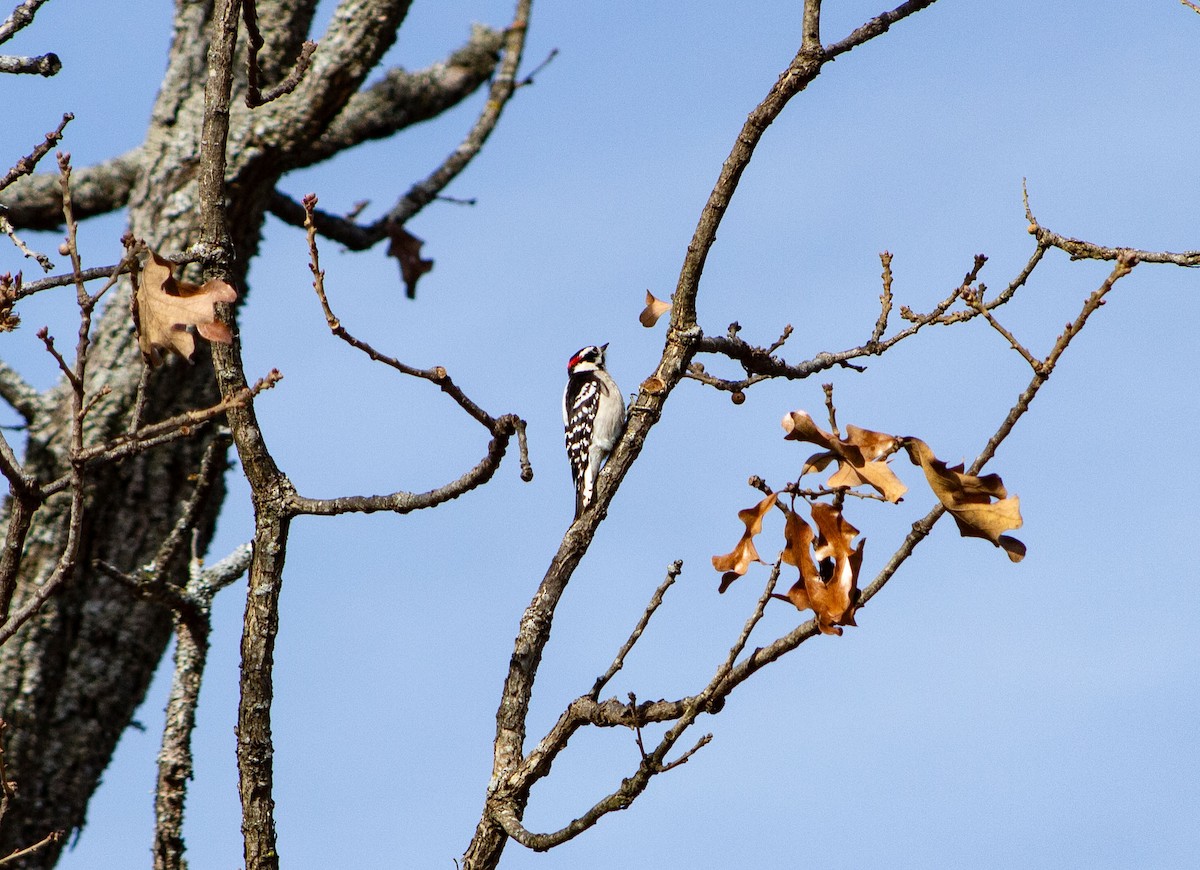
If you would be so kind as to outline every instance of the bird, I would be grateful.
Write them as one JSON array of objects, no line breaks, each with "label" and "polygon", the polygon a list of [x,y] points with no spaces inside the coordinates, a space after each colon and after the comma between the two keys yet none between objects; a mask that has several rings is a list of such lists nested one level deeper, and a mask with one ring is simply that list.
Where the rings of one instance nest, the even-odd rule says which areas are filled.
[{"label": "bird", "polygon": [[624,400],[619,388],[605,367],[606,345],[588,345],[573,354],[568,361],[568,380],[563,397],[563,416],[566,448],[576,492],[575,519],[592,503],[598,473],[611,452],[623,429],[625,418]]}]

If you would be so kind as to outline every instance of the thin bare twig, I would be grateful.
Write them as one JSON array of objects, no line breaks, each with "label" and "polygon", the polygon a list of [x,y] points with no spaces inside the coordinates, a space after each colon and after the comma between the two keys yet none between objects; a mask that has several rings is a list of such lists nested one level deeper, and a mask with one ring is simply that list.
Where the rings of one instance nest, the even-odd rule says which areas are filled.
[{"label": "thin bare twig", "polygon": [[[58,127],[45,135],[44,140],[35,147],[30,154],[19,159],[0,180],[0,190],[4,189],[23,176],[32,174],[38,163],[47,154],[61,141],[65,127],[75,116],[70,113],[65,113]],[[39,5],[47,0],[31,0]],[[0,37],[3,33],[4,26],[0,26]],[[5,26],[12,21],[11,17]],[[5,40],[1,37],[0,42]]]},{"label": "thin bare twig", "polygon": [[1036,359],[1033,355],[1007,328],[1001,325],[989,309],[984,305],[981,295],[978,291],[963,292],[963,298],[965,302],[980,313],[992,328],[1007,340],[1012,348],[1017,351],[1036,372],[1041,364],[1040,360]]},{"label": "thin bare twig", "polygon": [[[967,474],[977,474],[994,455],[999,446],[1011,433],[1016,423],[1028,410],[1037,393],[1046,382],[1074,337],[1078,334],[1092,314],[1101,306],[1105,297],[1119,279],[1130,273],[1136,261],[1133,257],[1125,257],[1120,260],[1099,288],[1088,296],[1075,320],[1067,325],[1046,357],[1035,366],[1033,377],[978,456],[967,470]],[[864,605],[881,590],[945,512],[945,508],[939,503],[924,517],[915,523],[903,542],[869,585],[861,591],[859,605]]]},{"label": "thin bare twig", "polygon": [[[157,423],[145,426],[135,432],[119,435],[107,442],[80,450],[76,456],[76,462],[83,467],[119,460],[182,437],[189,437],[201,425],[232,410],[243,406],[260,393],[275,386],[284,377],[277,370],[273,370],[255,384],[208,408],[185,412]],[[44,485],[43,492],[48,496],[61,491],[71,484],[69,474]]]},{"label": "thin bare twig", "polygon": [[489,481],[501,463],[512,435],[517,435],[521,451],[521,478],[528,482],[534,476],[528,457],[524,423],[518,416],[510,414],[494,418],[475,403],[453,382],[444,367],[438,366],[426,370],[415,368],[377,350],[348,332],[333,311],[327,297],[316,237],[317,233],[314,216],[317,198],[311,194],[304,198],[307,236],[314,290],[332,334],[375,361],[385,364],[403,374],[428,380],[436,384],[473,418],[488,429],[492,436],[486,455],[476,466],[456,480],[434,490],[421,494],[400,491],[384,496],[350,496],[316,499],[296,495],[289,501],[297,514],[331,515],[352,512],[390,511],[401,513],[432,507],[459,496]]},{"label": "thin bare twig", "polygon": [[247,80],[247,90],[245,101],[248,108],[256,108],[294,91],[309,68],[317,43],[306,40],[302,45],[293,68],[286,78],[263,95],[260,89],[259,79],[258,52],[265,46],[258,24],[256,5],[255,0],[242,0],[242,12],[248,39]]},{"label": "thin bare twig", "polygon": [[14,851],[0,860],[0,868],[30,856],[41,850],[51,844],[61,841],[65,835],[63,831],[53,831],[45,836],[42,840],[28,847]]},{"label": "thin bare twig", "polygon": [[68,522],[67,540],[56,564],[50,575],[25,602],[17,612],[9,615],[0,625],[0,645],[6,642],[33,616],[74,570],[79,548],[83,514],[84,490],[82,478],[76,471],[76,479],[73,487]]},{"label": "thin bare twig", "polygon": [[48,273],[54,269],[54,264],[47,255],[30,249],[17,234],[15,228],[0,210],[0,231],[6,234],[26,259],[34,259],[44,271]]},{"label": "thin bare twig", "polygon": [[598,698],[601,691],[623,666],[625,658],[643,634],[651,618],[663,601],[665,593],[676,581],[682,570],[682,560],[676,560],[669,568],[666,576],[652,596],[637,624],[626,641],[619,650],[608,670],[596,680],[588,696],[594,700]]},{"label": "thin bare twig", "polygon": [[893,303],[892,285],[893,281],[891,266],[893,257],[890,252],[885,251],[880,253],[880,258],[882,266],[882,292],[880,297],[881,311],[867,345],[878,343],[882,338],[886,331]]},{"label": "thin bare twig", "polygon": [[1034,235],[1040,245],[1057,248],[1067,253],[1072,260],[1081,259],[1111,260],[1118,261],[1124,258],[1135,258],[1137,262],[1171,264],[1192,268],[1200,266],[1200,251],[1188,251],[1176,253],[1163,251],[1157,252],[1129,248],[1109,247],[1099,245],[1073,238],[1065,237],[1046,228],[1037,221],[1031,210],[1027,188],[1023,182],[1023,200],[1030,233]]}]

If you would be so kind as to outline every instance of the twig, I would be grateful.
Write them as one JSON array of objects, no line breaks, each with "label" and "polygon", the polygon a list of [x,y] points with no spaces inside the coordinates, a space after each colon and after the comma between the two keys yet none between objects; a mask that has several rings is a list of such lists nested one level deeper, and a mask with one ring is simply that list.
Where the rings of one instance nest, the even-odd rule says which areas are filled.
[{"label": "twig", "polygon": [[37,11],[48,0],[23,0],[0,26],[0,43],[6,42],[22,29],[31,24]]},{"label": "twig", "polygon": [[151,563],[155,570],[163,570],[174,563],[187,542],[186,532],[193,528],[199,513],[213,487],[225,469],[224,455],[231,442],[228,432],[222,432],[212,439],[206,447],[196,477],[195,485],[191,496],[185,504],[172,530],[163,541]]},{"label": "twig", "polygon": [[11,801],[16,796],[16,784],[8,780],[6,769],[4,763],[4,733],[8,726],[4,720],[0,719],[0,823],[2,823]]},{"label": "twig", "polygon": [[886,331],[890,314],[893,304],[892,284],[893,280],[891,265],[893,257],[889,251],[880,252],[880,258],[882,266],[882,292],[880,298],[881,310],[870,339],[868,345],[879,343]]},{"label": "twig", "polygon": [[16,56],[0,55],[0,73],[17,74],[35,74],[47,77],[55,75],[60,71],[62,66],[61,61],[57,55],[53,53],[37,56]]},{"label": "twig", "polygon": [[255,0],[242,0],[242,11],[248,39],[247,80],[247,93],[245,99],[247,107],[253,109],[270,102],[295,90],[310,66],[312,56],[318,46],[315,42],[307,41],[303,43],[293,68],[287,77],[264,95],[260,91],[259,82],[258,52],[265,46],[258,26],[257,13]]},{"label": "twig", "polygon": [[1036,372],[1041,365],[1041,361],[1035,358],[1029,350],[1023,346],[1008,329],[1001,325],[992,313],[987,308],[983,302],[981,293],[976,291],[970,291],[963,294],[964,301],[981,314],[992,328],[1007,340],[1012,348],[1017,351]]},{"label": "twig", "polygon": [[1124,258],[1134,257],[1138,262],[1172,264],[1185,267],[1200,267],[1200,251],[1170,252],[1156,252],[1127,248],[1106,247],[1055,233],[1041,225],[1034,216],[1030,208],[1027,187],[1023,184],[1023,199],[1027,218],[1029,222],[1029,232],[1034,235],[1040,245],[1057,248],[1069,254],[1072,260],[1083,259],[1110,260],[1118,261]]},{"label": "twig", "polygon": [[60,830],[47,834],[42,840],[31,846],[17,850],[0,860],[0,867],[6,866],[12,863],[32,855],[49,845],[61,841],[64,837],[64,832]]},{"label": "twig", "polygon": [[109,266],[105,266],[86,269],[77,274],[71,273],[23,283],[15,295],[15,299],[19,300],[35,294],[44,290],[74,284],[81,280],[85,282],[111,277],[115,270],[128,271],[127,267],[122,269],[122,262]]},{"label": "twig", "polygon": [[393,368],[403,374],[427,380],[437,384],[472,417],[491,430],[495,430],[496,420],[471,400],[453,383],[444,367],[438,366],[428,369],[420,369],[406,364],[377,350],[367,343],[356,338],[347,331],[332,310],[324,286],[324,272],[320,267],[319,251],[316,240],[315,208],[318,201],[314,193],[304,197],[303,204],[306,213],[305,226],[310,257],[310,270],[314,276],[313,285],[329,328],[334,335],[365,354],[371,359]]},{"label": "twig", "polygon": [[40,608],[74,570],[79,548],[82,523],[84,492],[82,477],[75,471],[75,479],[72,491],[68,525],[67,541],[51,574],[25,602],[17,612],[10,615],[0,625],[0,645],[8,641]]},{"label": "twig", "polygon": [[517,432],[516,423],[518,419],[513,415],[504,415],[496,420],[496,435],[489,441],[486,454],[474,467],[457,479],[440,487],[421,493],[399,491],[386,495],[361,496],[357,495],[317,499],[294,494],[288,500],[289,511],[298,515],[332,516],[347,513],[370,513],[382,511],[404,514],[434,507],[456,498],[488,482],[498,468],[506,452],[511,435]]},{"label": "twig", "polygon": [[834,387],[833,383],[826,383],[822,385],[829,424],[831,433],[837,438],[841,437],[837,424],[836,415],[836,410],[833,400],[833,391]]},{"label": "twig", "polygon": [[726,681],[738,658],[744,650],[751,634],[761,619],[778,579],[781,562],[777,560],[754,610],[728,654],[704,690],[685,703],[681,715],[649,754],[641,745],[641,761],[635,774],[623,779],[617,790],[599,801],[583,814],[559,830],[545,834],[530,833],[521,823],[514,804],[501,803],[494,812],[494,817],[508,835],[526,847],[538,851],[544,851],[568,841],[594,825],[605,815],[627,808],[645,789],[653,777],[683,764],[697,751],[711,741],[712,735],[705,735],[689,750],[673,762],[666,762],[665,756],[701,713],[720,709],[721,699],[727,692]]},{"label": "twig", "polygon": [[54,265],[47,255],[31,250],[16,233],[15,229],[7,218],[0,211],[0,231],[5,233],[26,258],[36,260],[43,270],[48,273],[54,269]]},{"label": "twig", "polygon": [[[1104,298],[1118,280],[1128,274],[1136,263],[1133,258],[1127,257],[1120,260],[1099,288],[1089,295],[1075,320],[1067,324],[1047,356],[1034,367],[1034,376],[978,456],[967,470],[967,474],[977,474],[994,455],[1000,445],[1012,431],[1016,423],[1027,411],[1038,392],[1048,379],[1072,340],[1083,327],[1091,315],[1103,304]],[[863,606],[881,590],[946,511],[939,502],[927,515],[916,522],[901,545],[868,586],[861,591],[859,602]]]},{"label": "twig", "polygon": [[[65,113],[60,123],[56,129],[46,134],[43,141],[36,146],[30,154],[19,159],[0,180],[0,190],[4,189],[21,177],[32,173],[42,158],[47,154],[61,141],[65,127],[75,116],[70,113]],[[8,37],[3,37],[4,29],[14,18],[10,17],[9,21],[0,27],[0,43]],[[28,6],[32,3],[39,5],[47,0],[31,0],[24,5]]]},{"label": "twig", "polygon": [[[190,436],[197,427],[235,408],[242,407],[260,393],[275,386],[283,377],[277,370],[273,370],[255,384],[208,408],[185,412],[160,422],[143,427],[134,433],[119,435],[107,442],[80,450],[74,459],[81,467],[123,459],[176,439]],[[42,491],[48,496],[61,491],[70,485],[69,473],[45,485]]]},{"label": "twig", "polygon": [[292,508],[300,514],[331,515],[352,512],[390,511],[401,513],[432,507],[459,496],[490,480],[503,458],[512,435],[517,434],[521,452],[521,476],[524,481],[532,480],[533,471],[529,462],[524,423],[518,416],[510,414],[494,418],[475,403],[453,382],[444,367],[439,366],[426,370],[415,368],[377,350],[348,332],[330,306],[324,284],[325,272],[321,269],[314,213],[318,198],[310,193],[304,198],[307,238],[314,289],[331,333],[375,361],[385,364],[403,374],[428,380],[436,384],[473,418],[493,434],[485,457],[470,471],[448,484],[423,494],[399,491],[386,496],[347,496],[323,499],[304,498],[296,494],[291,500]]},{"label": "twig", "polygon": [[[970,306],[963,310],[947,313],[975,281],[986,259],[983,255],[976,255],[973,267],[959,284],[928,313],[917,314],[906,306],[901,306],[901,315],[909,325],[888,337],[877,337],[879,324],[884,318],[877,319],[876,330],[865,344],[835,352],[823,352],[803,362],[791,364],[766,349],[748,344],[735,334],[724,336],[701,336],[696,343],[696,352],[717,354],[736,360],[749,376],[743,381],[723,381],[693,370],[687,376],[720,389],[741,389],[770,378],[803,379],[838,366],[863,372],[864,367],[852,364],[851,360],[881,355],[895,345],[912,337],[928,326],[960,323],[981,315],[980,311]],[[989,311],[1009,301],[1020,287],[1024,285],[1047,248],[1040,245],[1017,278],[997,298],[985,303],[985,309]],[[887,271],[890,281],[890,259]]]},{"label": "twig", "polygon": [[656,589],[637,624],[626,641],[619,650],[608,670],[596,680],[588,696],[595,701],[603,689],[623,666],[625,658],[642,635],[654,613],[662,603],[666,592],[676,581],[682,570],[682,560],[676,560],[670,567],[665,578]]},{"label": "twig", "polygon": [[152,368],[146,358],[141,356],[142,368],[137,389],[133,408],[131,412],[127,432],[131,437],[135,436],[137,431],[141,426],[146,404],[148,397],[148,388],[152,373]]},{"label": "twig", "polygon": [[526,87],[534,84],[536,76],[550,64],[556,58],[559,53],[559,48],[553,48],[548,54],[546,58],[537,65],[522,79],[516,83],[516,87]]},{"label": "twig", "polygon": [[75,372],[62,355],[56,350],[54,338],[49,335],[48,327],[42,327],[35,335],[42,341],[46,349],[54,359],[59,367],[73,387],[82,389],[82,385],[77,379]]},{"label": "twig", "polygon": [[520,472],[520,477],[523,482],[531,482],[534,476],[534,472],[529,458],[529,454],[526,431],[527,424],[523,419],[518,417],[514,423],[518,439]]}]

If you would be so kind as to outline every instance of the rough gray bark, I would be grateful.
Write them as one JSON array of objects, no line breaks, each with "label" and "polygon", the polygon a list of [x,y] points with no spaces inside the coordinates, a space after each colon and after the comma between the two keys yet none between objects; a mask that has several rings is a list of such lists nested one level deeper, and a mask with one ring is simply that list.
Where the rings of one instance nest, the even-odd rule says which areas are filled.
[{"label": "rough gray bark", "polygon": [[[123,731],[143,697],[171,634],[172,614],[160,604],[144,601],[91,566],[100,559],[126,571],[149,561],[177,519],[214,428],[209,425],[195,435],[125,460],[90,477],[80,555],[70,581],[0,652],[0,715],[7,721],[5,767],[21,789],[0,830],[0,855],[38,841],[53,829],[75,830],[85,823],[87,803]],[[391,73],[381,85],[360,92],[363,81],[392,43],[410,4],[396,0],[344,0],[323,37],[312,66],[295,93],[251,112],[240,100],[245,70],[239,65],[230,123],[228,214],[235,260],[228,267],[240,289],[257,247],[264,215],[275,186],[288,170],[323,160],[367,138],[383,136],[438,113],[478,88],[495,68],[502,35],[482,27],[445,63],[421,74]],[[177,3],[175,33],[167,69],[142,146],[99,167],[79,169],[79,215],[86,216],[128,206],[130,230],[158,251],[180,253],[199,241],[198,208],[200,138],[213,2]],[[142,366],[121,287],[97,327],[87,392],[111,388],[88,415],[87,439],[93,443],[126,429],[134,403]],[[265,44],[259,55],[262,82],[269,87],[286,76],[308,32],[317,0],[258,0],[257,9]],[[147,421],[219,401],[211,360],[203,349],[193,367],[174,359],[151,377]],[[71,393],[61,386],[44,397],[28,431],[27,464],[44,481],[64,473]],[[57,495],[38,512],[29,534],[13,609],[33,595],[62,550],[68,497]],[[52,177],[40,175],[22,181],[1,195],[16,226],[47,227],[61,223],[61,196]],[[209,540],[224,493],[219,482],[196,520],[201,547]],[[367,101],[374,110],[369,125],[338,119],[347,104]],[[60,847],[56,844],[24,860],[23,867],[53,867]],[[177,577],[187,576],[182,564],[173,567]]]}]

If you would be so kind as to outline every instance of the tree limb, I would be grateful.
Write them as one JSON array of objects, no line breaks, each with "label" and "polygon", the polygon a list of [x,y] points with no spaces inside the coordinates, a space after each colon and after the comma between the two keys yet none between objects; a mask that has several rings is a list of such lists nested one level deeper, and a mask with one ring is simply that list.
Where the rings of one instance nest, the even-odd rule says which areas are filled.
[{"label": "tree limb", "polygon": [[0,359],[0,397],[19,413],[26,423],[33,423],[46,408],[45,402],[37,390],[30,385],[12,368]]},{"label": "tree limb", "polygon": [[1200,251],[1188,251],[1177,253],[1163,251],[1159,252],[1141,250],[1129,248],[1116,248],[1103,246],[1073,238],[1065,237],[1046,228],[1037,221],[1030,208],[1027,190],[1022,190],[1026,213],[1029,224],[1029,232],[1034,235],[1040,245],[1057,248],[1069,254],[1072,260],[1088,259],[1118,261],[1124,258],[1133,257],[1139,262],[1170,264],[1185,267],[1200,267]]},{"label": "tree limb", "polygon": [[[470,162],[479,152],[498,122],[503,109],[516,90],[515,77],[523,51],[531,0],[519,0],[513,22],[503,35],[503,58],[494,78],[483,110],[464,140],[431,174],[411,188],[386,215],[370,224],[363,224],[317,210],[306,216],[304,208],[277,190],[270,201],[271,212],[285,222],[302,227],[306,219],[311,220],[320,234],[353,250],[365,250],[387,237],[390,227],[402,225],[433,200]],[[499,39],[499,34],[478,27],[472,39],[490,34]],[[482,49],[473,51],[478,55]]]},{"label": "tree limb", "polygon": [[321,136],[296,157],[300,166],[312,165],[366,141],[388,137],[405,128],[438,116],[472,94],[495,71],[505,34],[482,25],[476,25],[468,41],[446,59],[419,71],[412,72],[398,68],[387,71],[382,79],[353,95]]},{"label": "tree limb", "polygon": [[[75,218],[79,220],[120,209],[126,204],[140,169],[143,150],[139,148],[92,166],[74,170],[72,184]],[[58,230],[63,224],[62,211],[63,205],[58,173],[38,173],[20,180],[6,190],[4,203],[9,220],[17,227],[38,230]]]}]

